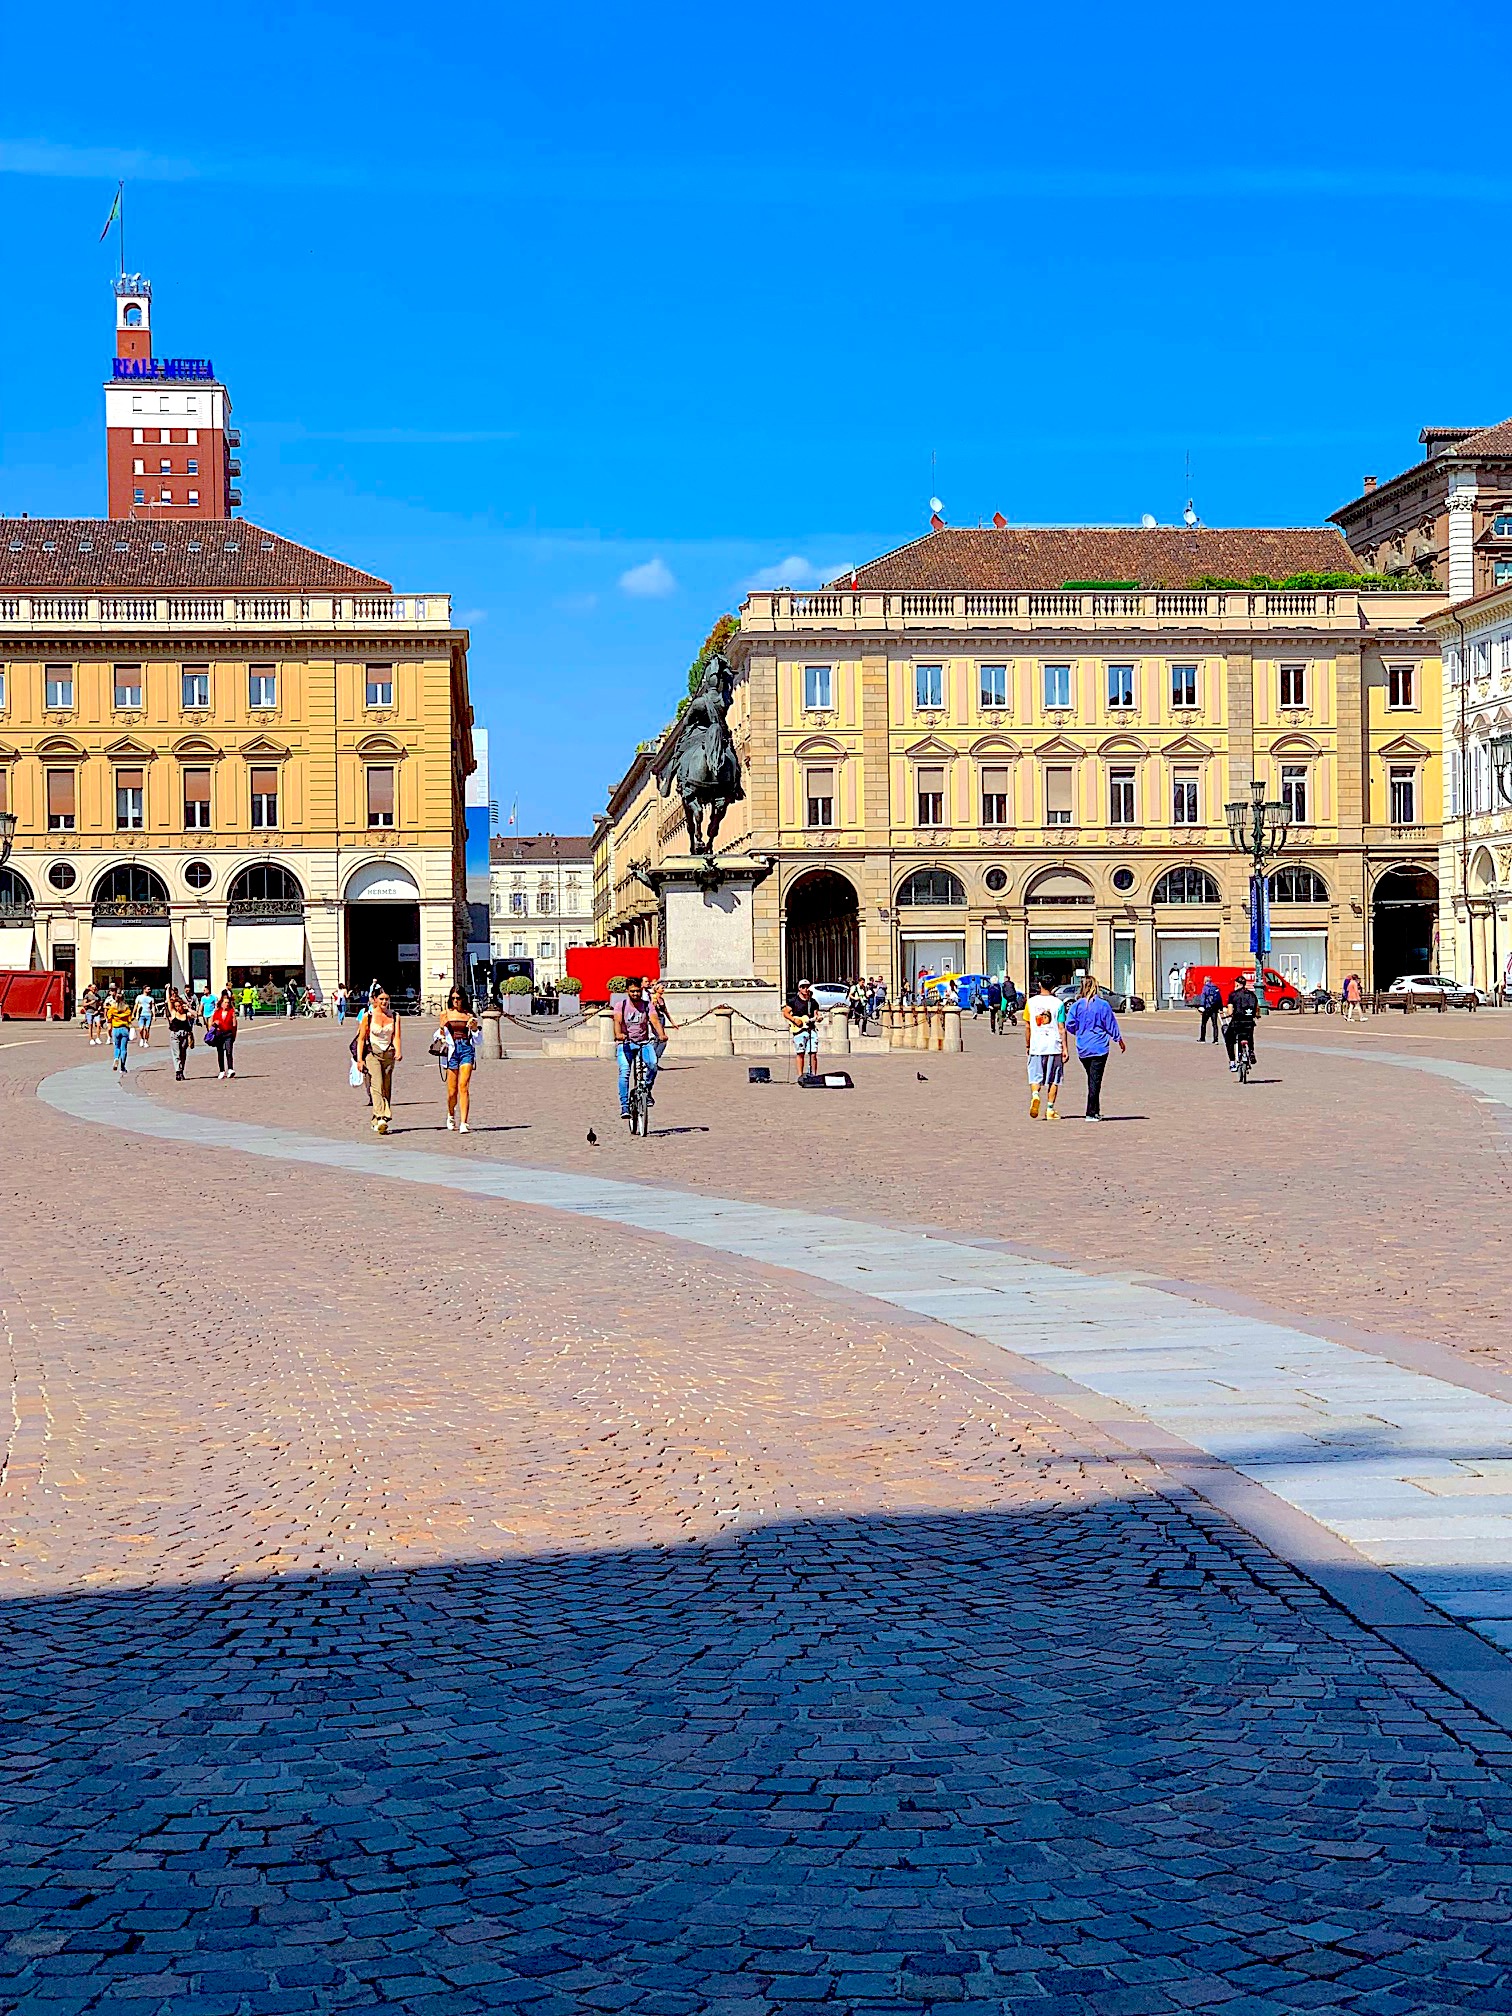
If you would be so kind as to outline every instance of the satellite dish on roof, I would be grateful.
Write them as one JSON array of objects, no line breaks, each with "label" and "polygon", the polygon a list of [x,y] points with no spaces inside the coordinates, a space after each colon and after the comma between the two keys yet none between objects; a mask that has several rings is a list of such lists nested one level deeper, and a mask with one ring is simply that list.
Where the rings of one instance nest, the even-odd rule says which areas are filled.
[{"label": "satellite dish on roof", "polygon": [[929,501],[929,507],[932,513],[940,514],[944,509],[942,501],[937,496],[932,496]]},{"label": "satellite dish on roof", "polygon": [[1140,519],[1141,529],[1157,529],[1158,525],[1157,517],[1153,513],[1145,512]]},{"label": "satellite dish on roof", "polygon": [[1198,515],[1195,510],[1193,501],[1189,496],[1183,515],[1183,522],[1190,528],[1196,527],[1199,523]]}]

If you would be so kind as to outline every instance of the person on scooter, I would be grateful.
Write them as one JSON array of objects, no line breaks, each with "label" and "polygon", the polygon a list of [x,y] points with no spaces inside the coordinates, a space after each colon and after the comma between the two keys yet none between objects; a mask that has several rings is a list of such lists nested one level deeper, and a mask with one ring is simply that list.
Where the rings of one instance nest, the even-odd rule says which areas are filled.
[{"label": "person on scooter", "polygon": [[1246,974],[1239,974],[1227,1000],[1229,1017],[1224,1030],[1224,1039],[1230,1070],[1238,1071],[1236,1048],[1241,1037],[1248,1041],[1251,1059],[1255,1060],[1255,1028],[1260,1002]]}]

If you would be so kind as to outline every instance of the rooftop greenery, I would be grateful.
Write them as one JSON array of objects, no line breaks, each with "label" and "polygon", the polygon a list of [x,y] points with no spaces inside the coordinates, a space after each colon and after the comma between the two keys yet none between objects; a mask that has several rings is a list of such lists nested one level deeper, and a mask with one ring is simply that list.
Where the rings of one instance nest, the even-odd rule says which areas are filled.
[{"label": "rooftop greenery", "polygon": [[1187,585],[1193,590],[1260,589],[1286,591],[1337,590],[1407,593],[1439,593],[1437,583],[1429,576],[1418,573],[1388,574],[1341,571],[1298,572],[1279,579],[1261,574],[1242,579],[1212,575],[1195,576]]}]

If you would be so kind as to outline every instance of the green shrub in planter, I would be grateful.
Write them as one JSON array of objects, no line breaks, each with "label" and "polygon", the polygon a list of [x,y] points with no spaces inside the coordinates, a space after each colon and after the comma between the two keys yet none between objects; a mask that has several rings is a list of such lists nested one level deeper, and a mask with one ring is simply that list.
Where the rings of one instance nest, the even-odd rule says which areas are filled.
[{"label": "green shrub in planter", "polygon": [[624,994],[627,988],[628,982],[627,977],[622,975],[612,976],[608,983],[608,990],[611,997]]},{"label": "green shrub in planter", "polygon": [[557,991],[559,995],[578,995],[581,991],[582,983],[580,979],[574,976],[566,976],[557,983]]},{"label": "green shrub in planter", "polygon": [[532,982],[526,975],[512,975],[505,980],[503,991],[506,995],[519,996],[529,996],[533,991]]}]

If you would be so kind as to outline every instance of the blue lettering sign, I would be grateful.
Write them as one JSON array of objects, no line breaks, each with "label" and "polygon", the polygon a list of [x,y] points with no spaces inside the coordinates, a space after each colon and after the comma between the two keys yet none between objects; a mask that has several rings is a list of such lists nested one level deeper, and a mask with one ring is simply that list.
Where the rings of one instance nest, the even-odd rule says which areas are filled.
[{"label": "blue lettering sign", "polygon": [[213,362],[208,359],[182,358],[118,358],[113,359],[113,377],[118,380],[214,381]]}]

